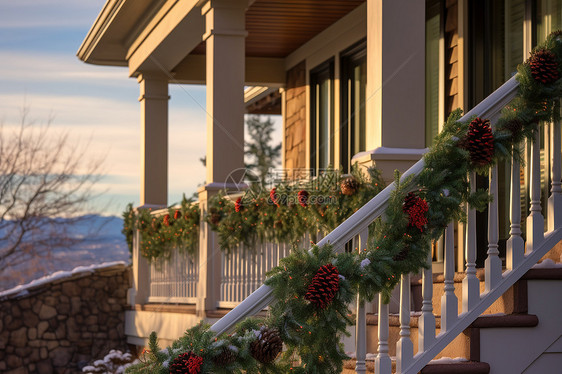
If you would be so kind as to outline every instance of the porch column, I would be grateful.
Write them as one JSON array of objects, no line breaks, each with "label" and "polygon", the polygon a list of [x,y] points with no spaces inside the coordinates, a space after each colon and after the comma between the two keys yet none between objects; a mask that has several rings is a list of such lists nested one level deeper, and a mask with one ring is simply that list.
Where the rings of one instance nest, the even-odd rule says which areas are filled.
[{"label": "porch column", "polygon": [[[140,90],[139,100],[141,108],[141,175],[140,198],[140,209],[159,208],[167,206],[167,174],[168,144],[168,81],[164,75],[153,73],[142,73],[138,78]],[[146,303],[149,295],[149,265],[147,259],[140,254],[140,233],[135,229],[133,245],[133,275],[134,281],[131,298],[132,305]]]},{"label": "porch column", "polygon": [[158,205],[167,206],[168,170],[168,81],[166,76],[154,73],[142,73],[138,78],[140,88],[141,118],[141,174],[140,205]]},{"label": "porch column", "polygon": [[[202,7],[201,11],[205,17],[206,31],[202,38],[206,43],[206,100],[207,120],[206,185],[199,189],[199,201],[202,214],[206,213],[208,199],[219,191],[237,187],[243,174],[244,162],[244,104],[245,62],[245,12],[248,0],[209,0]],[[202,221],[200,234],[198,302],[196,308],[198,316],[205,317],[205,311],[216,309],[220,294],[221,264],[221,252],[216,243],[215,236],[208,224]]]},{"label": "porch column", "polygon": [[392,180],[393,169],[405,170],[422,156],[425,145],[425,2],[417,0],[367,0],[367,83],[366,94],[367,152],[354,156],[354,161],[367,165],[374,163],[383,173],[384,178]]}]

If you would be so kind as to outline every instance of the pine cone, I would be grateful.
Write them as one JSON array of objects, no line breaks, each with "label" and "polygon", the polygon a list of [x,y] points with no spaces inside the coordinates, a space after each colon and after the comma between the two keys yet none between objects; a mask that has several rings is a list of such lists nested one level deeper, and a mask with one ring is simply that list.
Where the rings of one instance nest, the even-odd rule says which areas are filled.
[{"label": "pine cone", "polygon": [[356,179],[352,177],[347,177],[341,182],[340,187],[342,194],[345,195],[350,196],[356,193],[359,186],[359,185]]},{"label": "pine cone", "polygon": [[483,120],[477,117],[470,123],[468,132],[462,146],[469,151],[472,164],[476,166],[484,166],[490,163],[494,152],[494,137],[491,129],[489,120]]},{"label": "pine cone", "polygon": [[393,261],[402,261],[406,259],[410,251],[410,247],[408,246],[407,246],[400,251],[400,252],[393,256]]},{"label": "pine cone", "polygon": [[232,363],[236,360],[236,354],[230,349],[226,347],[223,347],[221,353],[213,359],[214,362],[217,366],[222,367],[226,366]]},{"label": "pine cone", "polygon": [[168,214],[166,214],[163,219],[163,222],[165,226],[170,226],[170,215]]},{"label": "pine cone", "polygon": [[516,118],[515,118],[507,122],[504,126],[504,128],[512,133],[512,137],[518,135],[521,131],[523,127],[523,122]]},{"label": "pine cone", "polygon": [[319,269],[314,276],[305,296],[305,299],[309,301],[319,309],[324,309],[332,302],[339,288],[339,273],[336,267],[331,264],[327,264],[319,268]]},{"label": "pine cone", "polygon": [[181,213],[180,210],[175,210],[174,215],[175,216],[173,216],[175,220],[179,219],[181,217]]},{"label": "pine cone", "polygon": [[170,366],[170,374],[199,374],[201,370],[201,365],[203,361],[203,358],[194,354],[194,353],[190,351],[179,355],[172,363]]},{"label": "pine cone", "polygon": [[210,216],[210,222],[214,225],[218,225],[220,222],[222,218],[221,214],[217,212],[212,212]]},{"label": "pine cone", "polygon": [[302,190],[298,192],[298,201],[301,206],[306,208],[308,205],[308,200],[309,194],[306,190]]},{"label": "pine cone", "polygon": [[403,211],[406,213],[408,213],[411,208],[415,205],[418,198],[413,192],[409,192],[406,196],[404,200]]},{"label": "pine cone", "polygon": [[273,362],[282,350],[282,346],[283,344],[277,329],[265,327],[262,327],[256,340],[250,343],[250,354],[258,361],[265,364]]},{"label": "pine cone", "polygon": [[534,52],[531,56],[529,60],[530,67],[532,76],[535,80],[540,82],[544,84],[549,84],[554,82],[559,79],[558,64],[555,55],[550,51],[545,49],[541,49]]}]

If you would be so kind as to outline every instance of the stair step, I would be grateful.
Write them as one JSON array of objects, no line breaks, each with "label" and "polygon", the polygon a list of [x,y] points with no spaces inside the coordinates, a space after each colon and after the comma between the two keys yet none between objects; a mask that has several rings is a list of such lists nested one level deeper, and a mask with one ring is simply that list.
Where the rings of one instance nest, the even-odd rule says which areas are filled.
[{"label": "stair step", "polygon": [[[456,337],[453,341],[436,356],[436,358],[449,357],[462,357],[475,361],[479,360],[480,345],[479,338],[479,328],[518,328],[535,327],[538,323],[538,317],[534,315],[521,313],[523,314],[500,314],[484,315],[479,317],[472,323],[470,327]],[[366,318],[367,326],[367,352],[377,352],[378,346],[378,336],[377,332],[378,324],[378,315],[367,314]],[[396,353],[396,343],[400,337],[400,323],[398,315],[389,315],[389,354],[393,357]],[[418,342],[418,323],[420,316],[419,314],[412,314],[410,320],[410,337],[412,341],[415,352],[417,352]],[[440,333],[440,316],[436,316],[436,333]]]},{"label": "stair step", "polygon": [[435,362],[431,362],[422,369],[420,373],[423,374],[488,374],[490,371],[490,364],[483,362],[470,361],[452,362],[439,362],[442,360],[438,360]]}]

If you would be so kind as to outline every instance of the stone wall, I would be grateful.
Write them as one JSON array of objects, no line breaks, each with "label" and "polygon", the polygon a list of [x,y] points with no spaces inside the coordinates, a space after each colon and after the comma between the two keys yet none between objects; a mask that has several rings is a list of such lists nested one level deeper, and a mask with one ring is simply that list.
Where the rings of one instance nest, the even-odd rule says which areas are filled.
[{"label": "stone wall", "polygon": [[80,373],[83,366],[93,359],[101,358],[112,349],[126,350],[127,346],[124,331],[124,311],[129,308],[127,302],[127,291],[130,286],[130,268],[122,264],[88,270],[68,272],[68,277],[58,278],[50,282],[28,287],[21,291],[0,297],[0,373],[16,374],[39,373],[43,374],[60,373]]},{"label": "stone wall", "polygon": [[285,160],[285,167],[289,172],[289,177],[292,175],[289,169],[306,168],[306,77],[305,62],[303,61],[287,72],[287,78],[285,100],[286,100],[285,115],[285,153],[283,156]]}]

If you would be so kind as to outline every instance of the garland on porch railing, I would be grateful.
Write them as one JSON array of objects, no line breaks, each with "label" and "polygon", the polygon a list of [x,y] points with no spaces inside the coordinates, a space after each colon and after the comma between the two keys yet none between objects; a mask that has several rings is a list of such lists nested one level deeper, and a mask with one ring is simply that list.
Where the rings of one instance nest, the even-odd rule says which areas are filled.
[{"label": "garland on porch railing", "polygon": [[[466,123],[460,122],[460,109],[451,115],[430,151],[424,156],[425,166],[420,175],[402,183],[396,178],[397,188],[391,195],[385,221],[376,221],[372,239],[363,253],[344,253],[336,255],[330,246],[316,247],[309,253],[303,249],[297,249],[270,273],[266,283],[272,287],[275,299],[266,318],[262,320],[249,319],[238,325],[234,333],[215,337],[206,326],[199,325],[191,329],[170,347],[161,351],[157,344],[155,333],[151,338],[151,351],[143,356],[143,362],[128,369],[129,373],[311,373],[339,373],[346,358],[339,338],[353,322],[347,306],[357,293],[362,300],[371,300],[379,292],[388,297],[402,274],[416,271],[425,265],[430,242],[441,235],[444,227],[453,219],[464,219],[465,214],[460,206],[466,202],[480,210],[491,200],[486,190],[471,193],[467,176],[469,171],[484,173],[495,163],[513,156],[520,157],[519,144],[524,138],[533,139],[540,121],[560,120],[559,100],[562,96],[562,33],[556,32],[534,50],[528,62],[519,67],[519,94],[505,110],[493,131],[488,120],[475,118]],[[412,185],[418,186],[416,190],[409,192]],[[281,354],[283,343],[287,349]]]},{"label": "garland on porch railing", "polygon": [[269,190],[254,185],[234,202],[223,194],[217,195],[210,199],[206,220],[218,234],[220,247],[227,252],[234,250],[239,244],[243,244],[248,248],[254,248],[256,241],[286,243],[301,246],[304,233],[315,234],[319,231],[330,232],[377,194],[385,187],[379,171],[374,168],[365,170],[353,166],[351,174],[342,176],[339,171],[331,169],[325,171],[315,179],[299,184],[283,183]]},{"label": "garland on porch railing", "polygon": [[162,258],[167,259],[171,256],[173,249],[177,248],[182,252],[186,252],[191,258],[195,258],[198,249],[200,214],[199,205],[183,196],[180,206],[168,208],[168,212],[164,214],[154,215],[151,209],[140,209],[137,211],[133,209],[132,204],[128,204],[127,208],[123,214],[124,224],[123,232],[126,238],[130,250],[132,250],[132,241],[134,229],[137,228],[140,234],[140,252],[142,256],[150,260]]}]

